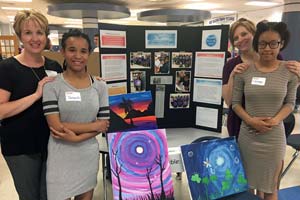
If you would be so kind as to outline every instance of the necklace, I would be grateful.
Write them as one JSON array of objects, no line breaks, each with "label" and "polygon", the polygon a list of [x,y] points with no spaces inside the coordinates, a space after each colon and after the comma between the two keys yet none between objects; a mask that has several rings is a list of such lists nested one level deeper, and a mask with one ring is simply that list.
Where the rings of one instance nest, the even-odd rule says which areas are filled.
[{"label": "necklace", "polygon": [[[41,80],[37,73],[33,70],[34,69],[30,67],[31,70],[34,75],[37,79],[39,82]],[[46,69],[44,65],[43,66],[45,72],[46,70]]]}]

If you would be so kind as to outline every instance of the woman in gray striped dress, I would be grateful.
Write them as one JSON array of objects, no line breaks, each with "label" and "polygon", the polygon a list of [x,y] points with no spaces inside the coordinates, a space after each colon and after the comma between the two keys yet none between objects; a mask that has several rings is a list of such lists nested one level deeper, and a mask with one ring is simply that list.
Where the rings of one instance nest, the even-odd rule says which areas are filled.
[{"label": "woman in gray striped dress", "polygon": [[[286,24],[280,23],[269,22],[267,23],[258,23],[257,30],[253,40],[253,47],[260,57],[258,61],[253,64],[242,74],[237,74],[234,78],[234,83],[232,105],[233,109],[242,120],[239,141],[240,149],[250,188],[257,191],[258,196],[266,200],[278,200],[277,193],[280,173],[282,169],[286,146],[286,141],[283,120],[293,111],[296,94],[296,89],[298,85],[298,77],[292,73],[284,66],[285,62],[277,59],[279,52],[286,47],[289,40],[289,34]],[[243,93],[245,96],[245,108],[242,107],[241,102]]]},{"label": "woman in gray striped dress", "polygon": [[73,29],[63,35],[62,42],[62,53],[65,59],[64,67],[65,71],[57,76],[55,80],[50,84],[45,85],[43,95],[43,107],[46,118],[51,130],[48,147],[47,171],[46,175],[47,181],[47,192],[48,200],[63,200],[73,198],[78,199],[91,200],[93,195],[93,190],[97,182],[97,175],[99,163],[99,148],[98,143],[95,137],[99,132],[106,132],[109,125],[108,91],[106,85],[103,81],[97,81],[87,73],[86,67],[91,48],[90,41],[87,35],[76,29]]}]

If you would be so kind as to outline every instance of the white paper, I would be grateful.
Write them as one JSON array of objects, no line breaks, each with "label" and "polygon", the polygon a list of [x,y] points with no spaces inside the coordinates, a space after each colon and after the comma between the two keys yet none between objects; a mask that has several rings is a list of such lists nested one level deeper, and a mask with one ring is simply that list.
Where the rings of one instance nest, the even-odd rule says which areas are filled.
[{"label": "white paper", "polygon": [[45,70],[45,71],[47,75],[47,76],[52,77],[56,77],[58,73],[56,71],[50,70]]},{"label": "white paper", "polygon": [[100,30],[100,47],[103,48],[126,48],[126,33],[125,31],[107,30]]},{"label": "white paper", "polygon": [[150,76],[150,84],[152,85],[161,84],[172,85],[173,83],[173,77],[171,76]]},{"label": "white paper", "polygon": [[113,83],[107,84],[108,88],[109,96],[113,95],[126,94],[127,94],[127,82],[119,82],[117,83]]},{"label": "white paper", "polygon": [[218,116],[218,110],[213,108],[199,107],[197,107],[196,110],[196,125],[206,127],[215,128],[215,129],[217,128]]},{"label": "white paper", "polygon": [[171,168],[172,172],[176,173],[180,172],[184,172],[184,171],[181,155],[181,151],[180,147],[170,147],[169,149],[168,147],[169,161]]},{"label": "white paper", "polygon": [[218,78],[222,78],[222,73],[225,60],[225,52],[196,52],[195,57],[195,77],[205,77]]},{"label": "white paper", "polygon": [[216,29],[218,30],[203,30],[202,33],[202,49],[204,50],[208,49],[213,50],[219,50],[220,48],[221,40],[221,36],[222,30],[220,29]]},{"label": "white paper", "polygon": [[127,67],[126,54],[101,54],[101,67],[102,77],[107,81],[122,80],[126,80],[127,78]]},{"label": "white paper", "polygon": [[165,91],[165,85],[156,85],[155,100],[155,114],[157,118],[164,118],[164,113]]},{"label": "white paper", "polygon": [[222,93],[222,80],[211,79],[195,78],[194,79],[194,84],[193,101],[196,102],[206,103],[213,104],[221,105]]},{"label": "white paper", "polygon": [[177,30],[146,30],[145,33],[145,48],[177,48]]}]

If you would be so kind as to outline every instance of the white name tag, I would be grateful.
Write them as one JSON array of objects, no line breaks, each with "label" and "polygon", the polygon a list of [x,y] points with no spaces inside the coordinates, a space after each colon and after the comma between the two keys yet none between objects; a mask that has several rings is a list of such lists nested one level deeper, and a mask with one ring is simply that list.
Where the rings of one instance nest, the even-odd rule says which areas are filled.
[{"label": "white name tag", "polygon": [[45,71],[47,75],[47,76],[52,77],[56,77],[57,76],[57,72],[52,70],[45,70]]},{"label": "white name tag", "polygon": [[65,92],[66,101],[81,101],[81,96],[79,92],[75,92],[71,91],[69,92]]},{"label": "white name tag", "polygon": [[264,77],[253,77],[251,83],[253,85],[257,85],[264,86],[266,81],[266,78]]}]

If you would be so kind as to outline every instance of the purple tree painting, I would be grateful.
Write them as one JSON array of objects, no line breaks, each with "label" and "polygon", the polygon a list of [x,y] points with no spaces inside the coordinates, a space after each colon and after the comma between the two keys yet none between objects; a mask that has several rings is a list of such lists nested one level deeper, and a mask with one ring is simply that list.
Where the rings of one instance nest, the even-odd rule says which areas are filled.
[{"label": "purple tree painting", "polygon": [[173,193],[174,192],[172,183],[171,170],[168,157],[168,149],[165,129],[155,129],[153,130],[146,130],[109,133],[108,138],[110,161],[112,176],[113,195],[115,200],[174,200]]}]

